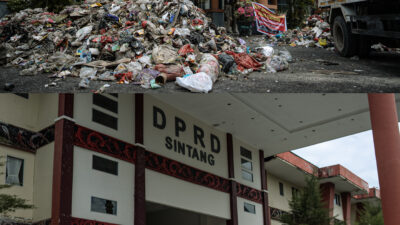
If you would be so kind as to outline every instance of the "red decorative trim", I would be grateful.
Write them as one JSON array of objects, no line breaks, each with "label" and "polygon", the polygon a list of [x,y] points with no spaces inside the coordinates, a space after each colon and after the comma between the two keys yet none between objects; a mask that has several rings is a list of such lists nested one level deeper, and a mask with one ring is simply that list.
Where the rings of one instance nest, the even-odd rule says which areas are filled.
[{"label": "red decorative trim", "polygon": [[329,210],[329,214],[331,218],[333,216],[334,202],[334,194],[335,186],[333,183],[329,182],[328,182],[320,185],[320,187],[322,195],[323,202],[325,203],[324,206],[326,208]]},{"label": "red decorative trim", "polygon": [[[134,198],[134,221],[133,221],[135,225],[146,225],[146,207],[145,190],[146,192],[145,183],[145,175],[146,161],[147,163],[146,156],[146,150],[140,147],[136,151],[137,156],[136,159],[135,169]],[[144,100],[143,94],[135,94],[135,143],[143,144],[144,114],[143,110]]]},{"label": "red decorative trim", "polygon": [[133,145],[128,143],[109,136],[90,129],[82,126],[76,125],[75,127],[74,144],[77,146],[111,156],[128,162],[135,163],[136,157],[136,147]]},{"label": "red decorative trim", "polygon": [[79,218],[71,218],[71,222],[70,225],[118,225],[116,224],[109,223],[98,221],[85,219]]},{"label": "red decorative trim", "polygon": [[229,184],[229,180],[213,174],[206,172],[184,164],[149,151],[146,151],[146,167],[155,171],[168,175],[190,182],[228,193],[230,192]]},{"label": "red decorative trim", "polygon": [[[71,219],[72,201],[72,192],[73,170],[73,157],[74,133],[75,123],[70,120],[60,119],[55,124],[54,154],[53,167],[52,201],[52,212],[51,225],[68,225]],[[68,116],[72,116],[73,108],[73,94],[59,94],[59,115],[61,116],[67,114]]]},{"label": "red decorative trim", "polygon": [[255,189],[239,183],[237,183],[237,196],[240,197],[244,198],[248,200],[256,202],[262,204],[262,191]]},{"label": "red decorative trim", "polygon": [[14,148],[30,152],[35,153],[37,149],[54,141],[54,129],[55,129],[54,125],[45,128],[38,132],[36,132],[21,128],[13,125],[0,122],[0,144]]}]

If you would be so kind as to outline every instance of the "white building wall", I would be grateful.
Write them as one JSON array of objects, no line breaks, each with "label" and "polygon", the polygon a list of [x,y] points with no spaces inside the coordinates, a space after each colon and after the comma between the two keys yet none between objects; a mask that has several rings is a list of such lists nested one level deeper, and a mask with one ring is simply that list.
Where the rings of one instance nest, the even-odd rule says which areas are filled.
[{"label": "white building wall", "polygon": [[[74,149],[73,182],[72,199],[72,216],[74,217],[100,221],[124,225],[133,225],[134,211],[134,165],[130,163],[111,157],[75,146]],[[117,215],[111,215],[91,211],[91,196],[102,198],[109,200],[117,201]],[[92,159],[93,155],[97,155],[118,162],[118,176],[100,171],[92,169]]]},{"label": "white building wall", "polygon": [[[282,180],[275,176],[269,173],[267,173],[267,184],[269,196],[269,206],[282,210],[286,211],[290,211],[289,202],[292,198],[292,187],[296,188],[301,191],[301,187],[298,186],[286,181]],[[280,195],[279,185],[280,181],[283,185],[284,191],[284,196]]]},{"label": "white building wall", "polygon": [[36,131],[37,126],[36,125],[37,120],[39,111],[39,105],[40,100],[39,95],[30,94],[28,99],[18,96],[14,94],[0,94],[0,101],[3,107],[0,107],[0,121],[6,123],[26,129]]},{"label": "white building wall", "polygon": [[166,175],[147,169],[146,170],[146,200],[152,202],[185,210],[187,210],[226,219],[230,219],[230,207],[229,194],[182,180]]},{"label": "white building wall", "polygon": [[[148,95],[144,95],[144,144],[148,150],[166,157],[205,171],[227,178],[228,176],[227,154],[226,147],[226,134],[209,126],[182,112]],[[184,154],[171,150],[166,147],[166,137],[170,137],[172,140],[176,140],[194,147],[198,150],[201,150],[214,157],[214,165],[199,160],[189,156],[187,147]],[[160,108],[165,113],[166,119],[166,125],[164,129],[160,129],[153,126],[153,106]],[[205,147],[202,147],[200,143],[195,144],[194,139],[194,125],[201,128],[204,132],[204,143]],[[182,119],[186,125],[186,130],[183,132],[179,132],[179,137],[175,137],[175,117]],[[216,153],[212,152],[211,147],[210,134],[213,134],[218,137],[220,145],[220,152]],[[161,117],[158,118],[161,122]]]},{"label": "white building wall", "polygon": [[[134,126],[135,128],[134,122],[135,118],[134,109],[134,95],[124,94],[119,94],[118,98],[105,94],[103,95],[109,98],[118,101],[118,114],[111,112],[93,104],[93,94],[74,94],[74,118],[77,124],[100,132],[113,137],[129,143],[134,143]],[[92,109],[94,108],[97,110],[118,118],[118,130],[113,129],[98,123],[92,121]]]},{"label": "white building wall", "polygon": [[34,204],[33,221],[35,222],[51,218],[52,196],[53,167],[54,147],[54,142],[49,144],[38,149],[35,156],[36,160],[34,171],[35,171],[34,178],[34,196],[33,194]]},{"label": "white building wall", "polygon": [[172,208],[169,209],[148,213],[146,217],[147,221],[146,220],[147,225],[175,225],[179,224],[186,225],[226,225],[226,220],[224,219],[209,216],[193,212],[180,210]]},{"label": "white building wall", "polygon": [[[1,193],[15,195],[26,200],[27,200],[27,204],[33,204],[34,171],[35,163],[35,157],[34,153],[24,151],[11,148],[6,146],[0,145],[0,159],[5,165],[0,167],[0,184],[5,184],[6,178],[6,166],[7,156],[18,158],[24,160],[23,171],[23,186],[16,185],[8,188],[1,189]],[[32,220],[33,214],[33,209],[19,209],[9,214],[13,218],[29,221]]]},{"label": "white building wall", "polygon": [[[238,220],[238,225],[262,225],[263,223],[263,219],[262,206],[261,204],[238,197],[237,200]],[[247,212],[244,211],[244,204],[245,202],[251,204],[255,206],[255,211],[256,213],[254,214]]]}]

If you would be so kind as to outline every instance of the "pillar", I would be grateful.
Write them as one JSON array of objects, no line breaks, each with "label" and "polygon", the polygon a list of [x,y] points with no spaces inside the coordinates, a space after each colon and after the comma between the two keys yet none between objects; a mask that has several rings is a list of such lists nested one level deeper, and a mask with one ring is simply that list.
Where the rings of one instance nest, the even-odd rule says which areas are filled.
[{"label": "pillar", "polygon": [[144,113],[143,111],[144,101],[144,97],[142,93],[136,94],[135,95],[135,143],[139,145],[136,149],[135,174],[135,180],[134,191],[134,225],[146,225],[146,212],[145,189],[145,149],[142,147],[140,145],[143,145],[143,129],[144,125],[143,118]]},{"label": "pillar", "polygon": [[395,225],[399,224],[400,218],[400,154],[400,139],[396,106],[394,94],[368,94],[370,114],[377,165],[379,180],[383,213],[385,225]]},{"label": "pillar", "polygon": [[319,185],[322,193],[322,199],[324,203],[324,207],[328,209],[329,211],[329,216],[332,217],[333,217],[334,202],[335,186],[333,183],[329,182]]},{"label": "pillar", "polygon": [[263,225],[270,225],[271,223],[270,213],[269,206],[268,196],[266,175],[264,161],[264,152],[263,150],[259,150],[259,159],[260,167],[261,183],[262,197],[263,203],[262,201],[263,211]]},{"label": "pillar", "polygon": [[73,154],[74,132],[75,123],[73,119],[73,110],[74,94],[59,94],[58,107],[58,117],[55,121],[54,155],[53,162],[53,173],[52,194],[51,225],[65,225],[70,224],[72,205],[72,192],[73,170]]},{"label": "pillar", "polygon": [[351,193],[347,192],[343,192],[342,194],[341,192],[342,208],[344,221],[346,224],[347,225],[351,225]]},{"label": "pillar", "polygon": [[236,181],[234,180],[235,176],[234,173],[233,142],[233,138],[231,134],[227,132],[226,138],[227,136],[227,143],[228,163],[228,174],[230,181],[230,207],[231,219],[227,221],[227,225],[238,225],[238,220],[237,199],[237,194]]}]

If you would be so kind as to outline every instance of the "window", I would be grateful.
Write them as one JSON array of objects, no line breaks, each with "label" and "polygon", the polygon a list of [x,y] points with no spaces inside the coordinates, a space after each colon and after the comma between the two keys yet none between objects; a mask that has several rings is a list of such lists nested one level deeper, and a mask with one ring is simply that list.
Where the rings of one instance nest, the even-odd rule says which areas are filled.
[{"label": "window", "polygon": [[117,215],[117,203],[116,201],[108,200],[92,196],[91,199],[91,211],[96,212],[108,214]]},{"label": "window", "polygon": [[283,196],[284,196],[284,188],[283,183],[279,182],[279,187],[280,195]]},{"label": "window", "polygon": [[23,184],[23,176],[24,164],[24,160],[22,159],[17,158],[9,156],[7,156],[6,169],[6,184],[13,185],[18,185],[22,186]]},{"label": "window", "polygon": [[296,197],[298,193],[299,191],[299,190],[293,187],[292,188],[292,199],[295,195]]},{"label": "window", "polygon": [[252,158],[252,152],[242,147],[240,148],[241,158],[241,165],[242,171],[241,169],[242,174],[242,178],[249,181],[253,182],[253,174]]},{"label": "window", "polygon": [[340,206],[341,205],[340,196],[339,194],[335,194],[335,196],[334,201],[336,205]]},{"label": "window", "polygon": [[116,175],[118,175],[118,162],[107,159],[94,155],[93,156],[93,160],[92,167],[93,169],[108,173]]},{"label": "window", "polygon": [[95,122],[116,130],[118,130],[118,100],[117,102],[118,95],[106,95],[108,96],[98,94],[94,94],[93,97],[93,101],[92,118],[93,122]]},{"label": "window", "polygon": [[249,213],[256,214],[255,207],[256,206],[245,202],[244,205],[244,211]]}]

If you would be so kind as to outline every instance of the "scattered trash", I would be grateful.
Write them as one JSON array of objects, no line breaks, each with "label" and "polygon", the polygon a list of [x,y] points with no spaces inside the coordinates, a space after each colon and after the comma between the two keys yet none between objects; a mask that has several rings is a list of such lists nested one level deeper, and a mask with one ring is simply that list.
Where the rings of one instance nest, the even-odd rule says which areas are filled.
[{"label": "scattered trash", "polygon": [[192,92],[200,92],[207,93],[212,90],[213,82],[211,77],[207,74],[203,72],[199,72],[199,73],[188,75],[183,76],[185,77],[177,77],[176,80],[176,84],[191,91]]}]

